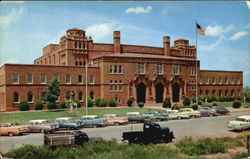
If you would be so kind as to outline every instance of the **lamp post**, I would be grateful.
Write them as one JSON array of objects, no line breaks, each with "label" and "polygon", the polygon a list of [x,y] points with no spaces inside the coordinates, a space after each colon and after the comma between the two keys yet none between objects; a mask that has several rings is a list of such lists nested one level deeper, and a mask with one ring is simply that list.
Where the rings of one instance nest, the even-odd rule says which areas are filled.
[{"label": "lamp post", "polygon": [[87,110],[88,112],[88,87],[87,89],[88,83],[88,75],[87,70],[88,72],[88,62],[86,62],[85,65],[85,77],[86,75],[85,84],[85,91],[86,97],[85,102],[86,108],[85,112],[87,116],[88,113]]}]

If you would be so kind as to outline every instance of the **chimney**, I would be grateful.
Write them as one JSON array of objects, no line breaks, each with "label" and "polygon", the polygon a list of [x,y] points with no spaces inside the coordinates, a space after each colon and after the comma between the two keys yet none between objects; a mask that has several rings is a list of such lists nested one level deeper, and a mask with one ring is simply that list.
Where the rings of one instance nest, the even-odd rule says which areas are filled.
[{"label": "chimney", "polygon": [[164,36],[163,39],[164,55],[166,56],[170,56],[170,36]]},{"label": "chimney", "polygon": [[121,53],[120,38],[120,31],[115,31],[113,32],[114,44],[114,53]]}]

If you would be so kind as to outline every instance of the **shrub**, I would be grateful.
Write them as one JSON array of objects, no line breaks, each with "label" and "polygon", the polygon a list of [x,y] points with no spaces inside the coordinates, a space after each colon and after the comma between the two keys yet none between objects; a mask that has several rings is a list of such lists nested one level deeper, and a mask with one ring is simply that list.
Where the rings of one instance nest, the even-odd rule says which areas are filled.
[{"label": "shrub", "polygon": [[191,108],[194,110],[197,110],[198,109],[198,105],[196,104],[191,104]]},{"label": "shrub", "polygon": [[92,97],[87,97],[87,103],[88,107],[93,107],[93,102],[91,98]]},{"label": "shrub", "polygon": [[43,109],[43,105],[41,101],[40,100],[36,100],[38,101],[35,101],[34,105],[34,109],[37,110],[42,110]]},{"label": "shrub", "polygon": [[182,108],[182,105],[180,104],[174,104],[172,108],[172,110],[178,110]]},{"label": "shrub", "polygon": [[129,97],[127,100],[127,104],[130,108],[131,107],[134,101],[133,98]]},{"label": "shrub", "polygon": [[64,98],[60,103],[60,105],[59,103],[60,108],[67,108],[67,102]]},{"label": "shrub", "polygon": [[205,97],[203,95],[199,95],[201,96],[198,96],[198,101],[202,101],[203,103],[205,101]]},{"label": "shrub", "polygon": [[215,101],[214,103],[213,101],[212,106],[218,106],[218,105]]},{"label": "shrub", "polygon": [[213,101],[212,98],[212,96],[208,95],[207,96],[206,94],[205,99],[207,99],[207,103],[208,101],[209,103]]},{"label": "shrub", "polygon": [[226,102],[227,100],[229,102],[234,100],[234,97],[230,96],[226,96],[224,97]]},{"label": "shrub", "polygon": [[237,100],[236,99],[233,103],[232,107],[235,108],[240,108],[241,106],[241,102]]},{"label": "shrub", "polygon": [[51,110],[52,109],[56,109],[57,107],[55,103],[49,102],[47,104],[47,109]]},{"label": "shrub", "polygon": [[138,105],[140,108],[144,107],[144,103],[143,102],[139,102]]},{"label": "shrub", "polygon": [[116,102],[114,98],[112,97],[110,97],[109,100],[109,106],[112,107],[116,107]]},{"label": "shrub", "polygon": [[192,97],[191,100],[194,104],[196,101],[196,97]]},{"label": "shrub", "polygon": [[215,101],[217,101],[217,97],[214,95],[212,95],[211,98],[212,102]]},{"label": "shrub", "polygon": [[100,101],[101,101],[101,98],[100,97],[96,97],[95,100],[95,105],[98,106]]},{"label": "shrub", "polygon": [[164,99],[163,104],[162,103],[163,108],[171,108],[171,102],[169,97],[168,97]]},{"label": "shrub", "polygon": [[202,105],[202,101],[199,100],[198,103],[198,105]]},{"label": "shrub", "polygon": [[73,103],[74,101],[77,105],[77,108],[80,108],[81,106],[80,100],[78,99],[73,99]]},{"label": "shrub", "polygon": [[241,101],[242,100],[241,96],[237,96],[236,98],[235,96],[235,99]]},{"label": "shrub", "polygon": [[190,106],[190,102],[191,102],[189,98],[188,97],[184,97],[183,101],[183,105],[186,106]]},{"label": "shrub", "polygon": [[98,107],[105,107],[107,104],[106,100],[104,99],[106,98],[101,98],[100,102],[99,103]]},{"label": "shrub", "polygon": [[28,102],[26,101],[28,100],[22,100],[21,102],[20,100],[19,106],[19,110],[22,111],[29,111],[30,107]]}]

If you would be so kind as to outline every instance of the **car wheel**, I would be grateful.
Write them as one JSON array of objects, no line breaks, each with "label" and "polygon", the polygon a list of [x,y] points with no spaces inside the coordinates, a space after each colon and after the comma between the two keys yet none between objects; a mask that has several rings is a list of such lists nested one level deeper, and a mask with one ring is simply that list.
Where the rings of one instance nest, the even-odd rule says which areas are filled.
[{"label": "car wheel", "polygon": [[119,125],[119,122],[114,122],[115,127],[116,126]]},{"label": "car wheel", "polygon": [[42,129],[41,128],[40,133],[44,133],[44,129]]},{"label": "car wheel", "polygon": [[179,116],[176,118],[179,120],[183,119]]},{"label": "car wheel", "polygon": [[8,134],[9,136],[13,136],[15,134],[13,132],[9,132]]}]

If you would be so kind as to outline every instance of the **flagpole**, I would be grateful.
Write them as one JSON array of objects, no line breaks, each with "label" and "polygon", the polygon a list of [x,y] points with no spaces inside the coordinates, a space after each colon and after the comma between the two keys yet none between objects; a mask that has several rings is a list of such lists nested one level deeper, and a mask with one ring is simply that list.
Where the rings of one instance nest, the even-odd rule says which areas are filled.
[{"label": "flagpole", "polygon": [[195,45],[196,49],[196,72],[195,70],[196,76],[196,103],[198,106],[198,68],[197,70],[198,66],[197,67],[198,63],[197,65],[198,61],[198,53],[197,49],[198,51],[197,46],[197,21],[196,19],[195,27],[196,41],[196,47]]}]

